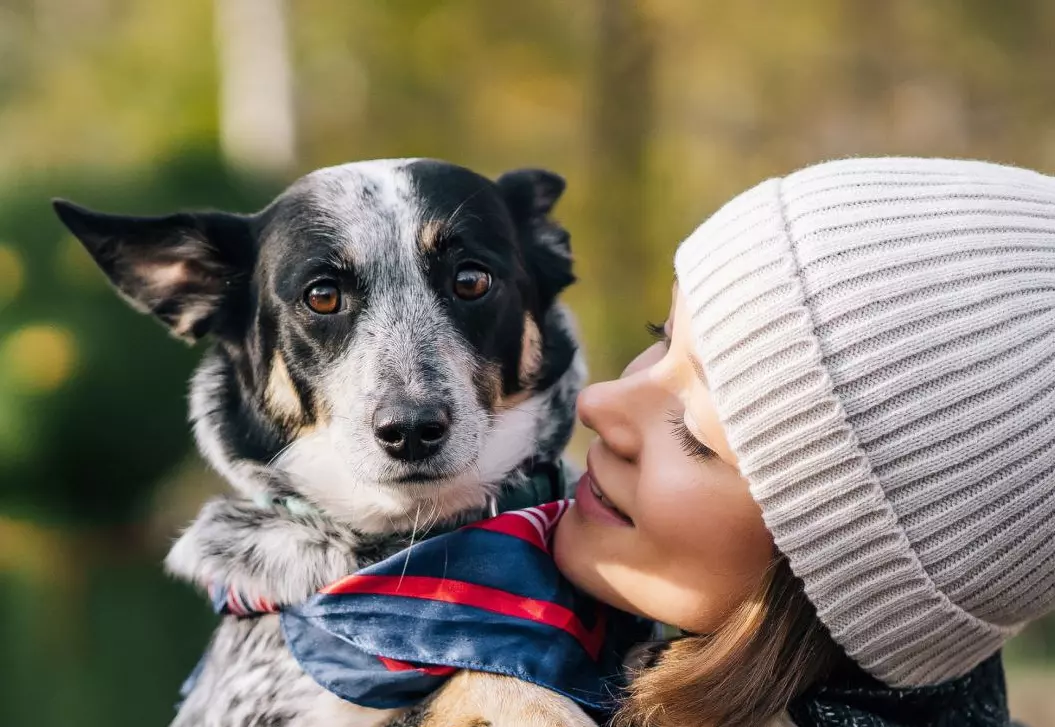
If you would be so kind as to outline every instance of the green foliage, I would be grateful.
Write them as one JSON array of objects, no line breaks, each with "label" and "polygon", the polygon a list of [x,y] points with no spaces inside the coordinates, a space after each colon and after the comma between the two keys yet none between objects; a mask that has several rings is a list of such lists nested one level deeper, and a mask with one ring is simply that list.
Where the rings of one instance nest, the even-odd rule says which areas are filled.
[{"label": "green foliage", "polygon": [[188,676],[201,654],[215,619],[203,599],[165,577],[155,563],[146,560],[102,565],[74,575],[74,581],[43,583],[12,577],[0,577],[0,640],[4,645],[0,668],[0,724],[16,727],[39,727],[65,725],[123,727],[166,724],[171,720],[180,682]]},{"label": "green foliage", "polygon": [[101,209],[134,213],[163,213],[183,207],[210,206],[246,211],[262,206],[275,190],[249,186],[226,171],[213,150],[188,151],[145,172],[108,175],[100,171],[38,179],[0,197],[0,243],[19,268],[17,289],[6,298],[0,329],[0,510],[17,515],[78,526],[123,523],[140,516],[156,482],[186,456],[190,445],[184,393],[191,367],[200,354],[168,337],[160,325],[134,311],[114,293],[87,254],[50,213],[49,196],[64,196]]}]

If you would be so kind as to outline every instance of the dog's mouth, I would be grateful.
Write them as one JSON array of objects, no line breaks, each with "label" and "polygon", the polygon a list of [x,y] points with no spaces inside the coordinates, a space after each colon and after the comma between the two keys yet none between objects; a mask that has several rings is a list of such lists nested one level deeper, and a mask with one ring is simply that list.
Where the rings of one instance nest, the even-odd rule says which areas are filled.
[{"label": "dog's mouth", "polygon": [[392,484],[404,485],[419,484],[440,483],[448,481],[452,479],[452,475],[447,474],[425,473],[415,474],[415,472],[398,476],[389,482]]},{"label": "dog's mouth", "polygon": [[437,485],[450,483],[461,478],[474,467],[475,460],[465,463],[461,466],[447,462],[441,462],[439,457],[435,463],[428,461],[420,463],[415,466],[400,468],[399,472],[394,472],[388,477],[383,478],[380,484],[403,486],[423,484],[430,485]]}]

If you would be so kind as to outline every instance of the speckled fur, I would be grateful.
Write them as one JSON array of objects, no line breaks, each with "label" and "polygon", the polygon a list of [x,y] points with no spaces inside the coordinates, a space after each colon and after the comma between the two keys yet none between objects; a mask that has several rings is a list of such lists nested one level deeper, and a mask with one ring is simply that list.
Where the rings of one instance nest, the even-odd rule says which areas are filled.
[{"label": "speckled fur", "polygon": [[343,701],[323,689],[301,671],[285,646],[276,614],[250,619],[226,618],[215,633],[198,684],[183,704],[171,727],[333,727],[339,725],[380,725],[392,717],[390,713],[360,708]]}]

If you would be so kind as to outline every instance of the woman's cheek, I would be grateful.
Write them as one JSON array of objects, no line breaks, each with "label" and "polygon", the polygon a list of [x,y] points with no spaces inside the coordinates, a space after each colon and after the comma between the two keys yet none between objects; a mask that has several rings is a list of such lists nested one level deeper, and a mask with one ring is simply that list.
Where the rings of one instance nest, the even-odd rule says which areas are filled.
[{"label": "woman's cheek", "polygon": [[772,556],[772,539],[764,524],[760,510],[750,495],[746,481],[737,476],[724,473],[717,467],[702,466],[704,474],[711,469],[711,477],[700,478],[700,464],[695,463],[695,476],[666,479],[663,487],[657,486],[639,493],[637,528],[643,548],[652,562],[677,564],[676,570],[686,570],[685,577],[692,578],[692,574],[712,574],[724,577],[740,573],[751,579],[764,572]]},{"label": "woman's cheek", "polygon": [[[662,539],[666,536],[677,535],[687,528],[694,528],[701,520],[706,503],[704,492],[707,486],[701,474],[700,465],[693,461],[690,469],[665,466],[657,467],[650,472],[636,492],[634,517],[638,528],[652,537]],[[669,452],[663,460],[673,462],[680,458],[687,459],[687,455],[680,452]]]}]

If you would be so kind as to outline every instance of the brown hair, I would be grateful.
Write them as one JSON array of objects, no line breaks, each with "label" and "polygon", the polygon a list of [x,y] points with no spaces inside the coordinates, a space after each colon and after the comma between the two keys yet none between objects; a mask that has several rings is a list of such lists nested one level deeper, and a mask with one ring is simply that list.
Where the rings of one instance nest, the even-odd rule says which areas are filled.
[{"label": "brown hair", "polygon": [[670,644],[653,666],[638,673],[629,688],[626,699],[614,723],[622,727],[684,727],[690,725],[720,725],[724,727],[758,727],[782,712],[791,700],[848,660],[816,616],[816,611],[805,596],[801,582],[792,573],[785,556],[779,554],[754,598],[747,598],[713,634],[683,637]]}]

